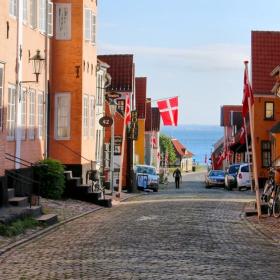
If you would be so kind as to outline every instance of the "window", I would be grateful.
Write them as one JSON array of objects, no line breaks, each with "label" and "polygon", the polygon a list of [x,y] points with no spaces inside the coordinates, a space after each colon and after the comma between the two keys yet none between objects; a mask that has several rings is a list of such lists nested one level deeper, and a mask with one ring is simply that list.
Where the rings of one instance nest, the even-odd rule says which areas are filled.
[{"label": "window", "polygon": [[90,118],[89,122],[90,126],[90,137],[93,138],[94,136],[94,130],[95,114],[95,110],[94,97],[91,96],[90,99]]},{"label": "window", "polygon": [[271,145],[270,141],[262,141],[261,144],[262,160],[262,167],[267,167],[271,166]]},{"label": "window", "polygon": [[9,0],[9,14],[12,16],[17,17],[17,0]]},{"label": "window", "polygon": [[71,106],[70,108],[71,102],[71,97],[70,93],[57,93],[55,96],[55,138],[58,140],[66,140],[70,139],[70,114]]},{"label": "window", "polygon": [[83,100],[83,136],[86,137],[88,136],[88,104],[89,106],[88,101],[88,96],[86,95],[84,95]]},{"label": "window", "polygon": [[28,13],[27,0],[23,0],[23,22],[26,24],[28,20]]},{"label": "window", "polygon": [[48,19],[47,23],[48,27],[47,25],[48,34],[49,36],[53,36],[53,4],[52,2],[48,2]]},{"label": "window", "polygon": [[8,92],[8,101],[7,120],[7,139],[10,140],[14,140],[15,138],[15,129],[16,111],[15,112],[16,104],[16,87],[13,85],[9,85]]},{"label": "window", "polygon": [[97,105],[102,106],[103,104],[103,87],[102,78],[102,74],[97,74]]},{"label": "window", "polygon": [[71,38],[71,4],[56,4],[56,39],[59,40],[70,40]]},{"label": "window", "polygon": [[117,100],[117,111],[118,111],[123,114],[124,114],[125,108],[125,100],[121,99],[122,100]]},{"label": "window", "polygon": [[44,109],[43,96],[43,92],[39,92],[38,95],[38,138],[41,139],[42,139],[43,135],[44,119]]},{"label": "window", "polygon": [[46,0],[39,0],[39,30],[44,33],[46,32]]},{"label": "window", "polygon": [[268,120],[273,120],[274,118],[274,102],[265,102],[265,119]]},{"label": "window", "polygon": [[97,161],[101,161],[102,157],[101,159],[102,151],[103,150],[102,147],[103,145],[101,137],[102,135],[102,130],[96,130],[96,145],[95,156]]},{"label": "window", "polygon": [[34,140],[35,138],[35,107],[36,91],[34,89],[30,89],[29,92],[29,120],[28,133],[28,137],[30,140]]},{"label": "window", "polygon": [[95,44],[96,42],[96,18],[95,14],[92,13],[91,16],[91,40],[92,44]]},{"label": "window", "polygon": [[30,0],[30,25],[33,29],[37,28],[37,0]]},{"label": "window", "polygon": [[0,63],[0,127],[2,130],[3,126],[3,94],[4,78],[4,65]]},{"label": "window", "polygon": [[20,104],[21,104],[21,138],[22,140],[26,139],[26,106],[27,90],[24,88],[22,88]]},{"label": "window", "polygon": [[85,39],[86,41],[90,41],[91,39],[91,10],[86,8],[85,11]]}]

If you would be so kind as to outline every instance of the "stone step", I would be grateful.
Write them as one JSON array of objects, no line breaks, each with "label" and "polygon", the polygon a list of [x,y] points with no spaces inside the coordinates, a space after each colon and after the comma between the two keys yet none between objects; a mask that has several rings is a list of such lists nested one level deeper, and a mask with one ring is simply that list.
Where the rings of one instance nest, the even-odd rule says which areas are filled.
[{"label": "stone step", "polygon": [[64,171],[64,174],[67,180],[73,179],[72,178],[72,171]]},{"label": "stone step", "polygon": [[14,197],[15,195],[15,189],[13,188],[8,188],[7,193],[8,191],[8,199],[10,199]]},{"label": "stone step", "polygon": [[257,214],[257,212],[255,208],[251,206],[247,206],[249,207],[245,207],[244,211],[246,216],[248,217],[251,216],[256,216]]},{"label": "stone step", "polygon": [[101,206],[111,208],[112,206],[112,199],[100,199],[95,203]]},{"label": "stone step", "polygon": [[27,208],[27,211],[28,215],[29,215],[35,218],[36,217],[37,217],[41,216],[43,212],[42,210],[42,206],[40,205],[38,206],[32,206]]},{"label": "stone step", "polygon": [[58,222],[58,218],[56,214],[46,214],[42,215],[36,218],[37,221],[42,224],[48,226],[52,225]]},{"label": "stone step", "polygon": [[21,207],[24,207],[28,205],[28,197],[12,197],[14,198],[10,198],[8,201],[10,205]]}]

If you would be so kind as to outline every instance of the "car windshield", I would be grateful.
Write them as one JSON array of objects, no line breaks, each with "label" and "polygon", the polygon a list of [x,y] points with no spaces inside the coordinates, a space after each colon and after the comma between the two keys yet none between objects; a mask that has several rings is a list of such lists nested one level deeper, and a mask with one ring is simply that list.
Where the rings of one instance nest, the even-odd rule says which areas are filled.
[{"label": "car windshield", "polygon": [[224,171],[211,171],[209,175],[210,176],[220,177],[224,177],[225,173],[224,175]]},{"label": "car windshield", "polygon": [[156,171],[155,168],[151,167],[143,166],[138,166],[136,170],[137,173],[141,173],[153,175],[156,175]]},{"label": "car windshield", "polygon": [[240,165],[233,165],[229,167],[228,173],[231,174],[236,174],[238,171]]}]

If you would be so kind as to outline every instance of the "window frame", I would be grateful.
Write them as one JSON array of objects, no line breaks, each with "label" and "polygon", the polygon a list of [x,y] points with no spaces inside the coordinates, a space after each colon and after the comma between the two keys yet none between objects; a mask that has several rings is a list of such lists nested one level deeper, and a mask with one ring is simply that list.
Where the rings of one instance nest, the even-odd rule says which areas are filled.
[{"label": "window frame", "polygon": [[29,0],[29,24],[32,29],[37,29],[38,27],[38,1],[36,0]]},{"label": "window frame", "polygon": [[26,140],[26,136],[27,122],[27,89],[25,88],[21,88],[21,98],[20,102],[21,106],[21,140]]},{"label": "window frame", "polygon": [[[15,139],[15,135],[16,117],[16,86],[12,84],[9,84],[8,89],[8,95],[7,114],[7,140],[10,141],[14,141]],[[12,102],[9,101],[14,101],[14,103]]]},{"label": "window frame", "polygon": [[[273,101],[265,101],[264,104],[264,120],[274,120],[275,106],[275,105]],[[271,117],[267,117],[268,112],[270,112],[271,110],[268,110],[267,107],[268,104],[272,104],[272,112],[272,116]]]},{"label": "window frame", "polygon": [[5,71],[5,65],[2,63],[0,63],[0,71],[1,69],[0,76],[2,71],[2,77],[0,77],[0,129],[3,130],[4,124],[3,126],[4,116],[4,103],[3,105],[4,99],[4,87]]},{"label": "window frame", "polygon": [[17,18],[18,14],[17,7],[17,1],[19,0],[9,0],[9,15],[13,18],[15,18],[13,19]]},{"label": "window frame", "polygon": [[123,115],[124,115],[125,111],[125,105],[126,107],[125,100],[126,99],[117,99],[117,111]]},{"label": "window frame", "polygon": [[[37,119],[38,125],[37,123],[38,129],[37,135],[38,139],[43,139],[44,129],[44,92],[42,91],[38,91],[37,96]],[[40,102],[41,100],[41,104]]]},{"label": "window frame", "polygon": [[94,96],[90,96],[89,99],[89,135],[92,140],[94,138],[95,122],[95,100]]},{"label": "window frame", "polygon": [[[72,7],[71,3],[57,3],[55,4],[56,10],[56,15],[55,34],[55,39],[58,40],[71,40],[72,33],[71,30],[71,21]],[[60,17],[59,13],[65,12],[66,9],[68,11],[67,16],[63,15],[64,17],[62,21],[62,14]],[[62,31],[59,31],[59,27],[62,26]]]},{"label": "window frame", "polygon": [[[61,93],[55,93],[55,119],[54,132],[55,140],[70,140],[71,138],[71,93],[69,92],[63,92]],[[65,106],[67,110],[66,115],[66,123],[64,128],[66,128],[67,134],[67,136],[60,136],[58,135],[59,123],[58,108],[59,110],[58,104],[58,100],[61,96],[62,97],[66,98],[66,102],[69,103]],[[68,117],[67,115],[68,113]]]},{"label": "window frame", "polygon": [[84,94],[83,97],[83,136],[84,138],[88,138],[89,134],[89,96],[86,94]]},{"label": "window frame", "polygon": [[[271,142],[266,140],[262,140],[261,143],[261,156],[262,166],[263,168],[270,167],[271,165]],[[263,146],[266,145],[269,144],[269,148]],[[264,162],[267,161],[267,163]]]},{"label": "window frame", "polygon": [[35,135],[36,117],[36,90],[32,88],[33,89],[29,89],[29,107],[28,126],[28,139],[31,140],[35,140]]},{"label": "window frame", "polygon": [[92,37],[91,31],[92,25],[91,27],[92,17],[92,13],[91,9],[87,8],[84,8],[84,33],[85,41],[90,42],[91,42],[91,35]]}]

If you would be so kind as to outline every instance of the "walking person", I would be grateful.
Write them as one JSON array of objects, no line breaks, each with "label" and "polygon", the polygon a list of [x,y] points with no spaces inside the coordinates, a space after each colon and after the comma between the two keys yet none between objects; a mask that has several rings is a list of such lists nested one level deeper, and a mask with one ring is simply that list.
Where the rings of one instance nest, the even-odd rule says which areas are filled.
[{"label": "walking person", "polygon": [[179,168],[175,168],[177,169],[173,172],[173,176],[175,179],[175,183],[176,189],[178,188],[179,190],[180,184],[180,179],[182,178],[181,171],[180,172]]}]

